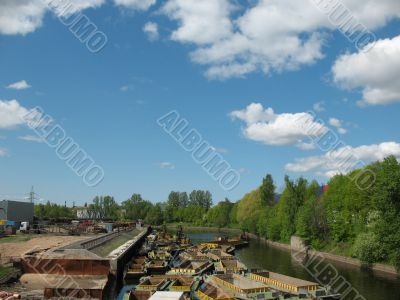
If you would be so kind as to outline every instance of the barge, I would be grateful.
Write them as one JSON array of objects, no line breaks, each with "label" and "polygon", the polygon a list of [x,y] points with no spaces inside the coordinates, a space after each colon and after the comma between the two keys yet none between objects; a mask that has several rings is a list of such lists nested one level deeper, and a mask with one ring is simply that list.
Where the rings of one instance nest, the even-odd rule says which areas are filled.
[{"label": "barge", "polygon": [[157,299],[162,295],[162,299],[209,300],[254,300],[258,299],[273,300],[297,300],[301,299],[308,300],[333,300],[340,299],[341,295],[333,293],[316,283],[264,270],[250,270],[238,259],[233,255],[236,248],[248,246],[248,241],[243,237],[231,239],[221,238],[197,245],[191,245],[186,237],[181,233],[177,236],[172,236],[164,233],[152,235],[146,246],[148,250],[146,257],[135,258],[130,266],[131,273],[137,270],[134,274],[141,275],[143,265],[144,274],[132,290],[125,294],[124,300],[148,300]]}]

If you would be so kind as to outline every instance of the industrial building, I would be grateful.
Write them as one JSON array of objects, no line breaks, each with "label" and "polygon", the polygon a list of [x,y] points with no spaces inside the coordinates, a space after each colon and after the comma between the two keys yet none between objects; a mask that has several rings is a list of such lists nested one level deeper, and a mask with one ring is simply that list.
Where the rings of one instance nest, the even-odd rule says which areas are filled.
[{"label": "industrial building", "polygon": [[0,200],[0,220],[4,220],[13,221],[17,223],[24,222],[28,222],[32,223],[34,218],[34,203],[16,201],[6,200]]}]

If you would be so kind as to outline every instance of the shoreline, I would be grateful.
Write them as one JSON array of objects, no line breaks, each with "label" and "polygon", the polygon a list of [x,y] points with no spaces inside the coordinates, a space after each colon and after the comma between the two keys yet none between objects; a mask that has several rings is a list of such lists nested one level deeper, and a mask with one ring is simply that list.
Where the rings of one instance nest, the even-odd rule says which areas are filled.
[{"label": "shoreline", "polygon": [[[314,256],[321,256],[327,260],[348,266],[354,267],[359,269],[359,271],[368,270],[387,276],[396,276],[396,277],[400,275],[397,271],[395,267],[379,263],[376,263],[369,266],[362,262],[358,259],[350,257],[343,256],[330,253],[313,250],[309,250],[309,255]],[[182,226],[187,231],[200,231],[231,233],[242,233],[242,230],[234,228],[220,228],[212,227],[190,226]],[[268,240],[251,233],[246,233],[251,239],[256,240],[268,246],[291,252],[292,248],[290,244],[287,244]],[[180,225],[167,225],[167,229],[175,229]],[[157,226],[154,228],[162,228]]]}]

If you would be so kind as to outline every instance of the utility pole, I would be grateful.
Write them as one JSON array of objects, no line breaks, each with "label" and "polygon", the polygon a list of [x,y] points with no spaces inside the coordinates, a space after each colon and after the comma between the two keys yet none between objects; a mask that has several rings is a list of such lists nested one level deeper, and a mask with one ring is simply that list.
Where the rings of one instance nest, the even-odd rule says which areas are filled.
[{"label": "utility pole", "polygon": [[36,198],[34,190],[34,189],[33,185],[31,188],[31,192],[29,193],[29,197],[28,197],[30,201],[30,203],[34,203],[34,201]]}]

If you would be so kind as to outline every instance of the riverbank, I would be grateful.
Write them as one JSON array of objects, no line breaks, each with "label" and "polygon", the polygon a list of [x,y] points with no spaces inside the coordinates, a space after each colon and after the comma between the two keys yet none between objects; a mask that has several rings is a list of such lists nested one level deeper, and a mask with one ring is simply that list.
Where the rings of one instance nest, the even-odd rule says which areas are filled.
[{"label": "riverbank", "polygon": [[[400,276],[395,267],[388,265],[377,263],[371,265],[367,265],[361,261],[355,258],[338,255],[327,252],[318,251],[314,250],[308,250],[308,255],[312,257],[321,257],[327,260],[334,262],[351,266],[361,269],[367,269],[372,271],[381,273],[393,276]],[[218,232],[232,234],[239,234],[242,232],[240,229],[232,228],[218,228],[212,227],[190,226],[184,226],[185,231],[204,232],[204,231],[211,232]],[[248,233],[248,235],[251,239],[255,239],[259,241],[268,246],[291,252],[293,250],[291,245],[283,243],[267,240],[258,236],[254,234]],[[176,230],[178,227],[178,225],[170,225],[166,227],[172,230]]]}]

